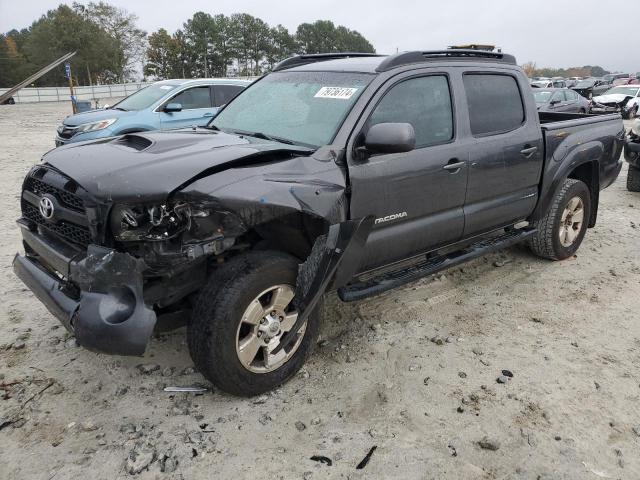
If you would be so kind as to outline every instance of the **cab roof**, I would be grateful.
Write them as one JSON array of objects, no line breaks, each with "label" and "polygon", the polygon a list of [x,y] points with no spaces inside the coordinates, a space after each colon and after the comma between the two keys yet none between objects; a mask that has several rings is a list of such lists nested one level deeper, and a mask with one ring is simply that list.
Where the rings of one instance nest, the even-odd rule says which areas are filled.
[{"label": "cab roof", "polygon": [[363,73],[379,73],[410,64],[440,61],[473,61],[490,62],[517,65],[514,56],[500,52],[493,52],[469,49],[449,49],[433,51],[412,51],[404,52],[393,55],[383,55],[351,52],[318,54],[308,54],[291,57],[279,63],[274,67],[273,71],[329,71]]}]

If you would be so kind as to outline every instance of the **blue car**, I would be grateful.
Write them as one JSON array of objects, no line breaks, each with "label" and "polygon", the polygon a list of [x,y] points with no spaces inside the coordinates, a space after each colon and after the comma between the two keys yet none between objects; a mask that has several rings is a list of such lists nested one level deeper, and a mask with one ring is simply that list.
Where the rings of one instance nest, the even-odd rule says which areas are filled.
[{"label": "blue car", "polygon": [[93,110],[68,116],[58,128],[55,140],[56,147],[69,143],[84,141],[149,130],[182,128],[194,125],[202,126],[209,122],[221,106],[227,103],[251,83],[247,80],[221,79],[201,79],[197,80],[173,80],[159,81],[136,92],[110,107]]}]

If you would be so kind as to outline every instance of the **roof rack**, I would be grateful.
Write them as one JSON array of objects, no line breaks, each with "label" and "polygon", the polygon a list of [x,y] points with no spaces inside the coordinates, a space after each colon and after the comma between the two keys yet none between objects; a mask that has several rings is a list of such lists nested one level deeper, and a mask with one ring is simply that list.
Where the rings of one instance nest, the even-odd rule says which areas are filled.
[{"label": "roof rack", "polygon": [[516,60],[514,56],[500,52],[493,52],[481,50],[469,49],[447,49],[449,50],[425,51],[415,51],[405,52],[389,56],[384,59],[376,69],[377,72],[387,71],[393,68],[409,64],[442,59],[455,59],[464,60],[473,59],[494,61],[516,65]]},{"label": "roof rack", "polygon": [[341,52],[337,53],[306,54],[290,57],[280,62],[274,67],[272,71],[278,71],[291,68],[297,66],[318,62],[339,59],[359,57],[376,57],[383,56],[377,54],[357,52]]}]

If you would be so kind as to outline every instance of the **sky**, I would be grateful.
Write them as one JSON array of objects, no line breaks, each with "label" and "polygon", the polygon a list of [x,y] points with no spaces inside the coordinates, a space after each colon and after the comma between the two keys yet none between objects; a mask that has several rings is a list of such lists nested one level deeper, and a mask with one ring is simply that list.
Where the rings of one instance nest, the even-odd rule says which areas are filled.
[{"label": "sky", "polygon": [[[384,0],[317,0],[313,1],[249,0],[108,0],[112,4],[125,8],[139,17],[139,26],[149,32],[164,28],[172,33],[197,11],[217,14],[248,13],[262,19],[272,26],[282,24],[293,33],[300,23],[326,19],[360,32],[372,43],[378,53],[393,53],[406,50],[433,50],[456,44],[475,43],[492,44],[502,47],[503,51],[514,54],[520,64],[533,60],[540,67],[562,67],[599,65],[610,71],[640,72],[640,56],[635,48],[634,27],[629,28],[635,6],[633,0],[582,0],[578,2],[561,1],[545,3],[528,0]],[[59,4],[73,2],[56,0],[0,0],[0,32],[28,27],[35,19]]]}]

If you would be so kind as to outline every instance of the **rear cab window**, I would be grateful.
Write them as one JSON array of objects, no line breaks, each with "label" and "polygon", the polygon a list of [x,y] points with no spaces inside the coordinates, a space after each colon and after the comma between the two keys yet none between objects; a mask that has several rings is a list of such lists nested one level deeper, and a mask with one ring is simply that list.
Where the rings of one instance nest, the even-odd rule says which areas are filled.
[{"label": "rear cab window", "polygon": [[523,101],[517,79],[512,75],[495,73],[477,73],[471,72],[463,74],[463,82],[467,100],[471,132],[475,136],[484,136],[495,135],[508,132],[517,129],[525,123],[525,113]]}]

